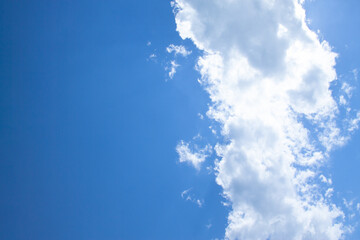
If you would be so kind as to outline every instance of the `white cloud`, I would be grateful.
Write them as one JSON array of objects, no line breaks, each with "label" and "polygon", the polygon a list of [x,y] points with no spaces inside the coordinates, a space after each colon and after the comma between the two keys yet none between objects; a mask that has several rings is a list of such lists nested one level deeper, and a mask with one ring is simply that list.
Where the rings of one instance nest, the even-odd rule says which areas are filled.
[{"label": "white cloud", "polygon": [[341,89],[345,92],[348,97],[350,98],[352,94],[353,89],[354,91],[353,87],[351,87],[348,83],[344,82],[342,85]]},{"label": "white cloud", "polygon": [[353,69],[352,72],[354,76],[354,79],[357,80],[358,80],[358,72],[359,74],[358,69]]},{"label": "white cloud", "polygon": [[360,110],[358,113],[357,111],[356,117],[350,120],[349,122],[349,126],[348,131],[351,132],[352,132],[358,129],[359,128],[360,118]]},{"label": "white cloud", "polygon": [[333,188],[329,188],[329,190],[328,188],[325,194],[326,199],[327,198],[331,198],[333,194],[334,190]]},{"label": "white cloud", "polygon": [[190,192],[191,188],[184,190],[181,194],[181,196],[184,200],[185,199],[187,198],[185,196]]},{"label": "white cloud", "polygon": [[332,184],[332,179],[328,178],[327,178],[323,175],[321,174],[319,177],[321,181],[322,182],[327,184],[330,185]]},{"label": "white cloud", "polygon": [[176,69],[181,65],[178,65],[175,61],[171,61],[170,63],[170,67],[166,67],[165,70],[168,71],[169,71],[168,74],[170,79],[174,79],[173,78],[176,72]]},{"label": "white cloud", "polygon": [[344,96],[342,94],[339,98],[339,103],[342,105],[346,105],[347,103],[347,102]]},{"label": "white cloud", "polygon": [[[314,182],[318,177],[319,166],[323,165],[332,147],[344,144],[347,139],[336,125],[337,105],[329,89],[330,83],[336,79],[335,60],[337,56],[326,41],[320,42],[318,35],[309,29],[306,22],[305,13],[300,0],[244,0],[240,1],[228,0],[177,0],[172,2],[178,32],[183,39],[191,39],[198,48],[205,52],[196,65],[201,77],[200,82],[209,94],[212,102],[206,115],[222,124],[221,133],[229,143],[217,145],[215,149],[221,160],[216,163],[217,182],[223,189],[223,193],[231,204],[233,210],[229,213],[225,239],[325,239],[334,240],[341,239],[348,229],[342,222],[343,212],[322,194]],[[310,121],[314,128],[314,132],[304,126],[300,118],[305,118]],[[186,145],[181,143],[183,155],[193,156]],[[184,159],[200,159],[196,157],[185,157]],[[350,92],[346,85],[343,90]],[[325,195],[330,196],[333,189]]]},{"label": "white cloud", "polygon": [[[174,52],[175,56],[179,54],[183,56],[184,57],[189,56],[187,55],[191,54],[191,51],[187,51],[185,47],[181,45],[177,46],[177,45],[170,44],[166,49],[168,53],[170,53]],[[173,60],[171,61],[170,62],[170,66],[168,66],[164,69],[167,71],[169,71],[168,74],[170,79],[174,79],[173,78],[176,72],[176,70],[180,65],[175,62],[177,61]]]},{"label": "white cloud", "polygon": [[347,199],[343,198],[343,202],[346,208],[350,210],[352,210],[354,204],[354,200],[350,200],[348,201]]},{"label": "white cloud", "polygon": [[204,200],[201,200],[194,197],[194,194],[191,194],[192,188],[190,188],[188,189],[183,191],[181,194],[182,199],[183,199],[187,201],[189,201],[196,204],[197,206],[201,208],[203,206],[204,202]]},{"label": "white cloud", "polygon": [[204,162],[211,152],[211,148],[212,149],[210,145],[206,145],[203,149],[199,149],[197,145],[195,145],[195,151],[192,151],[189,146],[189,145],[190,144],[183,141],[179,141],[181,142],[177,145],[176,150],[179,155],[179,162],[184,163],[182,162],[186,162],[192,164],[195,169],[199,170],[200,168],[202,163]]},{"label": "white cloud", "polygon": [[192,52],[185,49],[187,48],[183,47],[185,46],[179,45],[170,44],[166,49],[168,53],[170,53],[174,52],[175,55],[178,55],[179,54],[183,56],[184,57],[185,57],[191,54]]}]

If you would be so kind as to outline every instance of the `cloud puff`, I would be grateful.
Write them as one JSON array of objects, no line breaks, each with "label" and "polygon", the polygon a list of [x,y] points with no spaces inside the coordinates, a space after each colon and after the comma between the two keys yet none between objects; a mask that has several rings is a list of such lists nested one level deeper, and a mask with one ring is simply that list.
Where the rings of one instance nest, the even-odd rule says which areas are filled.
[{"label": "cloud puff", "polygon": [[187,49],[183,46],[181,45],[177,46],[179,45],[170,44],[166,49],[168,53],[170,53],[174,52],[175,55],[178,55],[179,54],[183,56],[184,57],[185,57],[191,54],[193,52],[186,50]]},{"label": "cloud puff", "polygon": [[157,58],[156,54],[153,53],[149,55],[148,60],[155,60]]},{"label": "cloud puff", "polygon": [[329,185],[332,185],[332,179],[330,178],[326,178],[325,176],[321,174],[319,177],[321,181],[321,182],[325,183]]},{"label": "cloud puff", "polygon": [[[225,238],[255,240],[264,239],[341,239],[347,229],[342,222],[343,214],[341,210],[329,201],[330,191],[325,198],[315,182],[319,179],[318,170],[333,147],[341,145],[346,141],[336,123],[338,107],[329,89],[330,83],[336,79],[335,60],[337,56],[326,41],[320,42],[317,34],[308,28],[301,0],[176,0],[171,3],[174,10],[177,30],[183,39],[191,39],[198,48],[204,51],[197,64],[197,69],[201,75],[200,81],[210,96],[212,102],[206,115],[222,124],[221,133],[228,143],[218,143],[215,149],[217,154],[221,159],[216,165],[217,176],[216,181],[223,189],[223,193],[231,204],[232,210],[228,217],[228,224]],[[177,148],[181,161],[189,161],[196,167],[204,158],[191,152],[186,144],[182,143]],[[311,128],[306,128],[302,119],[310,123]]]},{"label": "cloud puff", "polygon": [[212,149],[210,145],[206,145],[203,149],[198,149],[197,145],[195,145],[196,149],[197,150],[193,151],[189,148],[189,143],[187,143],[183,141],[182,141],[177,145],[176,150],[179,155],[179,160],[181,163],[184,162],[190,163],[192,165],[198,170],[199,170],[202,163],[204,162],[211,152],[211,148]]},{"label": "cloud puff", "polygon": [[172,79],[173,79],[174,76],[176,72],[176,69],[181,65],[177,64],[174,60],[170,62],[170,66],[165,67],[165,70],[168,71],[169,78]]}]

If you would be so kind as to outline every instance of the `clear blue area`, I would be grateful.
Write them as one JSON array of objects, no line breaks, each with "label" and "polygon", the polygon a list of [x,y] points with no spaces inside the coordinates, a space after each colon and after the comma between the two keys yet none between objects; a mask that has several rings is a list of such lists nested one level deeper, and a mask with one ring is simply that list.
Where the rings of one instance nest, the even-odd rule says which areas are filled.
[{"label": "clear blue area", "polygon": [[[165,57],[165,46],[181,41],[175,30],[174,18],[168,1],[38,1],[1,1],[0,6],[0,171],[0,239],[9,240],[31,239],[38,240],[72,239],[77,240],[166,239],[206,239],[223,236],[226,223],[226,211],[221,204],[220,189],[214,182],[214,177],[177,163],[176,145],[181,138],[192,137],[207,125],[198,119],[197,113],[206,109],[207,96],[197,83],[195,71],[179,74],[178,80],[165,82],[166,74],[162,65],[148,60],[149,55],[154,52]],[[191,187],[196,196],[207,200],[202,208],[181,199],[181,192]],[[210,230],[205,227],[210,221],[213,225]],[[152,46],[146,46],[148,41],[152,42]]]},{"label": "clear blue area", "polygon": [[[5,0],[0,3],[0,239],[9,240],[33,239],[38,240],[117,240],[206,239],[221,238],[224,234],[228,209],[221,204],[220,188],[214,183],[214,176],[203,170],[199,172],[184,164],[179,164],[175,148],[180,139],[190,140],[195,135],[211,136],[208,126],[209,120],[200,120],[197,114],[206,112],[208,97],[196,81],[198,75],[193,68],[198,53],[188,41],[182,42],[175,30],[174,18],[168,1],[153,0],[131,1],[108,0],[102,1],[45,1]],[[320,28],[324,36],[340,55],[338,69],[351,79],[350,70],[360,67],[358,58],[360,50],[358,29],[360,18],[358,1],[319,0],[307,4],[313,28]],[[349,145],[334,154],[329,171],[333,177],[336,191],[343,192],[353,191],[353,197],[360,196],[359,178],[360,156],[359,148],[360,136],[357,132]],[[185,59],[176,59],[181,65],[174,79],[169,80],[164,69],[170,57],[164,50],[171,43],[184,44],[195,53]],[[196,197],[205,201],[202,208],[181,198],[181,192],[190,188]],[[354,108],[360,108],[358,92],[353,95]],[[151,53],[158,55],[156,61],[148,60]]]}]

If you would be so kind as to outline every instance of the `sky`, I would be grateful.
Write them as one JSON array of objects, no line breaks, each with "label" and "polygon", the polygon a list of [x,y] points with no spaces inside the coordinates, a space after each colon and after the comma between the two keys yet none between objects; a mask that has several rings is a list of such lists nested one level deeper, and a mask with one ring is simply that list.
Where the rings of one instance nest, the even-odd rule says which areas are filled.
[{"label": "sky", "polygon": [[358,74],[360,70],[359,2],[354,0],[308,0],[302,3],[288,0],[187,0],[165,1],[156,0],[126,1],[26,1],[0,1],[0,239],[18,240],[27,239],[125,240],[138,239],[247,239],[281,240],[286,239],[360,239],[360,175],[360,134],[358,130],[360,119],[360,98]]}]

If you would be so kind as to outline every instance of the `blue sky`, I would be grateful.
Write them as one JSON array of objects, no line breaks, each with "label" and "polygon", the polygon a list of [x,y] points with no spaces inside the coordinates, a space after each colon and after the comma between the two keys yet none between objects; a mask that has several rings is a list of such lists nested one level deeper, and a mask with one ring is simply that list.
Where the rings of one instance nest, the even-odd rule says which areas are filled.
[{"label": "blue sky", "polygon": [[[223,239],[225,235],[230,238],[242,233],[228,227],[228,217],[236,202],[237,193],[230,193],[227,200],[222,194],[228,187],[216,181],[216,171],[221,172],[219,179],[225,179],[226,174],[214,168],[221,158],[214,149],[217,143],[225,145],[239,136],[221,134],[222,124],[205,114],[212,105],[209,96],[213,96],[197,80],[204,76],[195,68],[199,60],[213,45],[199,49],[195,46],[206,40],[194,30],[195,38],[183,40],[179,35],[170,1],[145,0],[140,1],[1,1],[0,6],[1,11],[0,46],[0,160],[0,239],[18,240],[23,239],[81,239],[106,240],[151,239]],[[347,98],[347,105],[353,112],[347,115],[345,107],[339,107],[338,125],[360,109],[359,83],[353,71],[360,68],[359,14],[360,5],[359,1],[317,0],[304,3],[311,30],[320,30],[320,39],[328,41],[338,55],[336,67],[338,80],[332,83],[333,97],[336,101],[344,94],[342,88],[344,81],[353,88],[351,97]],[[329,201],[336,204],[345,214],[344,226],[356,226],[360,219],[356,204],[360,202],[359,171],[360,163],[360,131],[352,131],[351,138],[341,147],[334,147],[319,168],[324,175],[332,179],[333,197]],[[188,143],[190,153],[206,154],[206,159],[198,170],[189,163],[181,163],[176,149],[182,142]],[[170,44],[184,47],[192,53],[186,57],[165,51]],[[167,74],[173,60],[179,65],[172,78]],[[355,229],[353,234],[347,234],[345,239],[359,239],[360,231]],[[213,151],[202,151],[208,143]],[[198,4],[199,0],[183,1]],[[215,136],[209,126],[216,130]]]}]

